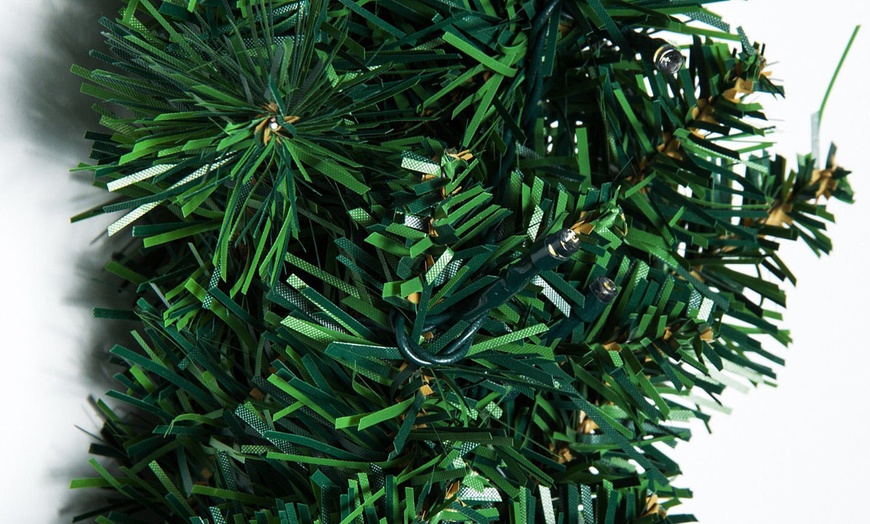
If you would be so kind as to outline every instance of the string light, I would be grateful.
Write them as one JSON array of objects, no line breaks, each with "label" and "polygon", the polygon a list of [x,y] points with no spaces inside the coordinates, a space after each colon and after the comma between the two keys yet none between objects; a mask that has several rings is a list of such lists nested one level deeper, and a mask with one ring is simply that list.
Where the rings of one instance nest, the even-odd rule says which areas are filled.
[{"label": "string light", "polygon": [[468,326],[461,335],[437,355],[430,354],[414,341],[409,340],[405,332],[405,317],[394,310],[391,317],[399,349],[406,360],[420,366],[443,365],[456,363],[465,358],[471,345],[473,337],[488,317],[491,311],[501,306],[522,290],[540,273],[553,269],[568,259],[579,250],[581,243],[579,234],[569,227],[545,237],[544,241],[503,272],[499,279],[483,290],[473,302],[465,302],[458,304],[455,315],[440,315],[427,319],[427,324],[433,324],[427,331],[435,328],[434,324],[462,321],[467,322]]},{"label": "string light", "polygon": [[637,53],[639,53],[642,59],[651,63],[661,72],[668,75],[673,75],[679,72],[684,63],[684,57],[674,45],[664,39],[658,38],[654,38],[647,34],[631,30],[627,30],[623,33],[628,42]]}]

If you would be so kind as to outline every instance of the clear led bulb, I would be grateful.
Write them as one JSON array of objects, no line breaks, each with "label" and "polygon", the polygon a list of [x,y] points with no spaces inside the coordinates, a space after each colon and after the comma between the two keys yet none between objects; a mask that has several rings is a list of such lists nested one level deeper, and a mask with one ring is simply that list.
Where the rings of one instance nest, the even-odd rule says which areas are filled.
[{"label": "clear led bulb", "polygon": [[666,42],[656,50],[653,57],[653,62],[658,70],[663,73],[673,75],[677,73],[682,67],[684,62],[684,58],[677,48]]},{"label": "clear led bulb", "polygon": [[615,283],[608,277],[601,276],[595,279],[590,285],[590,289],[598,301],[599,301],[605,304],[609,303],[617,296],[618,289]]},{"label": "clear led bulb", "polygon": [[571,228],[566,228],[560,232],[560,241],[565,250],[572,252],[576,251],[579,246],[580,238],[578,234]]},{"label": "clear led bulb", "polygon": [[570,228],[566,228],[555,234],[548,237],[545,243],[546,250],[539,252],[544,255],[549,254],[550,257],[557,260],[566,260],[579,250],[581,244],[579,235]]}]

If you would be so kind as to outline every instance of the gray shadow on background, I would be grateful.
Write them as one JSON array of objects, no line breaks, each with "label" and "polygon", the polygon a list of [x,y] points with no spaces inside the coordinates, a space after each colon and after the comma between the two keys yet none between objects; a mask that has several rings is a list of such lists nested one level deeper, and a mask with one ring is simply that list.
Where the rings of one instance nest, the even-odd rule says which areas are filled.
[{"label": "gray shadow on background", "polygon": [[30,133],[39,138],[38,142],[54,153],[86,160],[89,148],[83,137],[85,131],[98,129],[99,115],[91,108],[96,99],[80,94],[81,79],[70,72],[71,65],[75,64],[91,69],[106,68],[106,64],[89,56],[90,49],[105,50],[101,33],[103,28],[99,23],[100,17],[113,18],[123,3],[117,0],[50,0],[44,11],[43,32],[39,49],[34,49],[32,57],[24,57],[20,75],[22,83],[22,97]]},{"label": "gray shadow on background", "polygon": [[[23,131],[34,138],[36,153],[70,161],[69,168],[88,160],[90,145],[84,138],[85,131],[100,131],[99,116],[92,108],[96,100],[80,93],[81,79],[70,72],[71,65],[76,64],[89,69],[105,69],[109,66],[89,56],[89,49],[105,49],[98,20],[102,17],[114,18],[123,3],[117,0],[51,0],[46,2],[39,48],[32,50],[32,56],[22,56],[18,71],[21,106],[26,118]],[[103,270],[106,263],[130,240],[129,236],[109,239],[104,235],[81,247],[84,253],[72,262],[74,274],[69,276],[71,282],[62,301],[86,313],[95,307],[130,308],[135,300],[133,290],[120,288],[121,281]],[[126,344],[134,323],[94,319],[79,326],[80,334],[69,342],[80,356],[78,374],[94,395],[100,396],[115,385],[112,375],[115,371],[109,363],[108,349],[117,343]],[[110,492],[98,490],[71,491],[57,503],[56,523],[70,523],[75,516],[104,505]],[[72,190],[66,202],[59,203],[73,215],[91,208],[106,198],[106,194],[91,188],[91,173],[83,172],[69,174],[50,172],[51,177],[69,176],[73,177]],[[50,471],[45,472],[46,483],[68,486],[71,479],[96,475],[88,463],[88,449],[82,449],[80,453],[63,459]],[[96,431],[84,411],[80,425],[89,431]],[[82,397],[81,404],[85,405],[88,399]],[[44,179],[38,183],[52,183]]]}]

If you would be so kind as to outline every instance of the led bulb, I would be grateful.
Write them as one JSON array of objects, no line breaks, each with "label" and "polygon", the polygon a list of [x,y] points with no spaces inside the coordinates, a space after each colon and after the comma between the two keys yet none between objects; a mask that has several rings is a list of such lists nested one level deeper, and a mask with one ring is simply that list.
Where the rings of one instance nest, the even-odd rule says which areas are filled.
[{"label": "led bulb", "polygon": [[590,285],[590,289],[597,300],[605,304],[611,303],[618,293],[617,285],[608,277],[601,276],[595,279]]},{"label": "led bulb", "polygon": [[682,67],[684,62],[684,58],[677,48],[666,42],[656,50],[653,57],[653,62],[658,70],[663,73],[673,75],[677,73]]},{"label": "led bulb", "polygon": [[570,228],[565,228],[560,233],[560,241],[565,251],[571,253],[576,252],[579,247],[580,237],[574,230]]},{"label": "led bulb", "polygon": [[[570,228],[566,228],[548,237],[545,242],[545,246],[546,250],[541,252],[542,254],[547,253],[554,259],[560,261],[566,260],[579,250],[581,244],[579,235]],[[540,257],[533,255],[533,261]]]}]

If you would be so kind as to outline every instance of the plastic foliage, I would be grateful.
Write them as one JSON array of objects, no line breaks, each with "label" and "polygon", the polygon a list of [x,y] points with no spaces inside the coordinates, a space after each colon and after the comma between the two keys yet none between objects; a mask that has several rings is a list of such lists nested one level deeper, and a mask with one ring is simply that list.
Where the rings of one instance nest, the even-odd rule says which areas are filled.
[{"label": "plastic foliage", "polygon": [[284,0],[131,0],[120,3],[116,20],[102,19],[108,50],[103,71],[74,67],[108,132],[91,134],[94,184],[112,194],[108,202],[75,218],[116,214],[107,234],[133,235],[131,244],[105,267],[137,290],[130,310],[95,309],[95,316],[134,321],[133,343],[111,349],[118,387],[97,403],[105,424],[93,447],[95,476],[74,480],[72,487],[108,489],[108,502],[79,518],[104,523],[143,522],[329,524],[453,522],[620,523],[689,522],[673,508],[691,492],[671,485],[680,470],[666,450],[691,436],[684,422],[708,419],[726,383],[772,383],[781,360],[768,346],[790,340],[778,322],[785,297],[779,281],[795,280],[776,252],[780,242],[799,239],[817,253],[829,252],[827,198],[851,201],[851,190],[832,153],[822,170],[808,156],[790,173],[764,137],[770,129],[757,99],[783,92],[767,78],[762,50],[696,1]]}]

